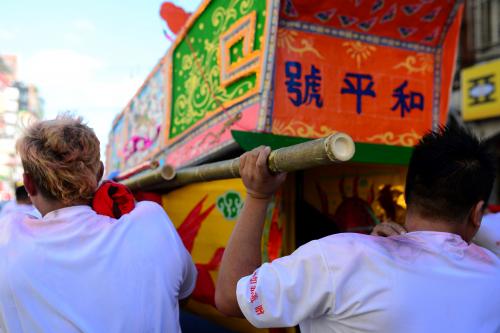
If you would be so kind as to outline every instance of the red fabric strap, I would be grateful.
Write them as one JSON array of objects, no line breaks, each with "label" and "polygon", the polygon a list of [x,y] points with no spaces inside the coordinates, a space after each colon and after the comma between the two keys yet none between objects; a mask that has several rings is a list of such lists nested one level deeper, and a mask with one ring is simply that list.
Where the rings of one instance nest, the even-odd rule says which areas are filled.
[{"label": "red fabric strap", "polygon": [[92,208],[99,214],[115,218],[119,218],[123,215],[128,213],[134,209],[135,205],[134,197],[130,190],[125,185],[110,181],[104,181],[97,190],[92,201]]}]

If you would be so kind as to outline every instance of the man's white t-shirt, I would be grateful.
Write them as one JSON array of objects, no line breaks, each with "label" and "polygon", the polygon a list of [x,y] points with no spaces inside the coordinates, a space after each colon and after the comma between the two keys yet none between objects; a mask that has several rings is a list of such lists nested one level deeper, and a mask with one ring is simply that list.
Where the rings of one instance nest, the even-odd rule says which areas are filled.
[{"label": "man's white t-shirt", "polygon": [[151,202],[139,202],[131,213],[122,216],[119,220],[96,214],[89,206],[75,206],[61,209],[48,213],[41,219],[26,217],[19,219],[11,215],[0,221],[0,332],[104,332],[180,332],[178,299],[189,297],[196,283],[196,268],[170,220],[161,206]]},{"label": "man's white t-shirt", "polygon": [[20,213],[23,214],[27,214],[31,215],[35,217],[41,217],[41,216],[37,209],[35,208],[30,204],[21,204],[17,203],[14,199],[14,201],[10,201],[5,204],[0,211],[0,219],[7,215]]},{"label": "man's white t-shirt", "polygon": [[484,216],[482,220],[480,228],[475,237],[473,241],[477,244],[486,248],[490,250],[500,257],[500,212],[495,214],[489,214]]},{"label": "man's white t-shirt", "polygon": [[385,238],[381,237],[347,233],[334,235],[308,243],[295,251],[292,255],[264,264],[251,275],[241,279],[237,286],[237,299],[243,314],[255,327],[288,327],[300,324],[301,332],[373,332],[396,333],[491,333],[500,332],[500,259],[491,252],[473,244],[469,245],[457,235],[438,232],[411,232],[405,235]]}]

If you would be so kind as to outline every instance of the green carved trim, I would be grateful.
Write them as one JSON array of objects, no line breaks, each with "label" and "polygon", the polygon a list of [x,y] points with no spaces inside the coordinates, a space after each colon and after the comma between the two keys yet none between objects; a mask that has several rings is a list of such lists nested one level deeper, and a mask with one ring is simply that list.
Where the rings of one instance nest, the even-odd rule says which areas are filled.
[{"label": "green carved trim", "polygon": [[[172,94],[169,138],[172,139],[185,132],[206,116],[214,113],[219,110],[222,104],[227,108],[231,102],[245,95],[256,87],[256,73],[250,74],[225,87],[220,84],[220,66],[219,59],[220,38],[236,21],[252,12],[256,12],[254,50],[259,50],[264,47],[263,42],[266,16],[266,1],[260,0],[212,0],[194,22],[187,33],[175,48],[172,55]],[[232,64],[243,56],[243,43],[237,42],[231,49],[230,56]]]}]

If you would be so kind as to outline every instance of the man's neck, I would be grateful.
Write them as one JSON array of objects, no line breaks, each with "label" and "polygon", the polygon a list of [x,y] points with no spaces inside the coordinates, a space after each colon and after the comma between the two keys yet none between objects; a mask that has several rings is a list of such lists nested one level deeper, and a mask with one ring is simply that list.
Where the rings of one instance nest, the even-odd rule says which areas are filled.
[{"label": "man's neck", "polygon": [[433,219],[425,218],[418,214],[413,213],[408,211],[405,223],[405,227],[409,232],[418,231],[430,231],[452,233],[461,236],[464,240],[469,241],[466,236],[465,228],[463,223],[452,223],[448,221],[444,221],[437,219]]},{"label": "man's neck", "polygon": [[69,204],[64,204],[58,201],[52,200],[43,199],[39,200],[34,200],[34,205],[38,210],[41,214],[43,216],[53,211],[64,208],[69,207],[81,205],[85,205],[87,203],[81,202],[76,202]]},{"label": "man's neck", "polygon": [[68,206],[58,202],[46,202],[46,203],[39,205],[41,206],[36,208],[40,211],[40,212],[42,216],[44,216],[49,213],[56,210],[63,208],[68,207]]}]

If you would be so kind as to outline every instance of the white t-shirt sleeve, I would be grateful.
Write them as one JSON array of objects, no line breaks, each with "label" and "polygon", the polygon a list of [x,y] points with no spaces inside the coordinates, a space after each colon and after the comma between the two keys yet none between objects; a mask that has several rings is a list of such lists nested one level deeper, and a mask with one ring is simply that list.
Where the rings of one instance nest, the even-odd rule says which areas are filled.
[{"label": "white t-shirt sleeve", "polygon": [[194,289],[196,284],[197,276],[197,270],[193,262],[192,258],[190,254],[185,247],[175,227],[168,216],[161,207],[162,212],[166,215],[168,221],[167,225],[169,226],[172,235],[175,240],[175,243],[180,256],[182,267],[182,278],[179,290],[179,299],[184,299],[190,296]]},{"label": "white t-shirt sleeve", "polygon": [[167,231],[167,237],[170,248],[173,249],[177,256],[180,269],[179,272],[180,274],[178,282],[178,298],[181,299],[187,298],[193,291],[195,287],[197,278],[197,271],[190,254],[185,247],[175,227],[164,209],[156,203],[147,201],[143,201],[138,203],[135,210],[130,214],[146,214],[141,218],[150,219],[155,219],[159,221],[163,231]]},{"label": "white t-shirt sleeve", "polygon": [[255,326],[260,328],[267,327],[289,327],[294,326],[305,319],[319,317],[331,310],[334,295],[333,281],[318,241],[312,241],[299,248],[289,256],[283,257],[275,260],[271,263],[264,264],[251,275],[241,278],[237,285],[237,298],[239,306],[246,318]]},{"label": "white t-shirt sleeve", "polygon": [[481,226],[473,240],[474,243],[483,247],[493,252],[500,257],[500,212],[495,214],[489,214],[484,216],[482,220]]},{"label": "white t-shirt sleeve", "polygon": [[182,267],[182,278],[179,290],[179,299],[184,299],[190,296],[194,289],[196,284],[197,278],[197,270],[195,265],[190,254],[184,245],[175,227],[166,213],[161,208],[163,212],[167,218],[168,222],[167,224],[171,230],[170,230],[175,242],[177,249],[179,253]]},{"label": "white t-shirt sleeve", "polygon": [[197,278],[197,270],[188,251],[184,248],[183,248],[185,256],[184,262],[183,279],[179,293],[179,299],[184,299],[190,296],[194,289],[196,284]]}]

